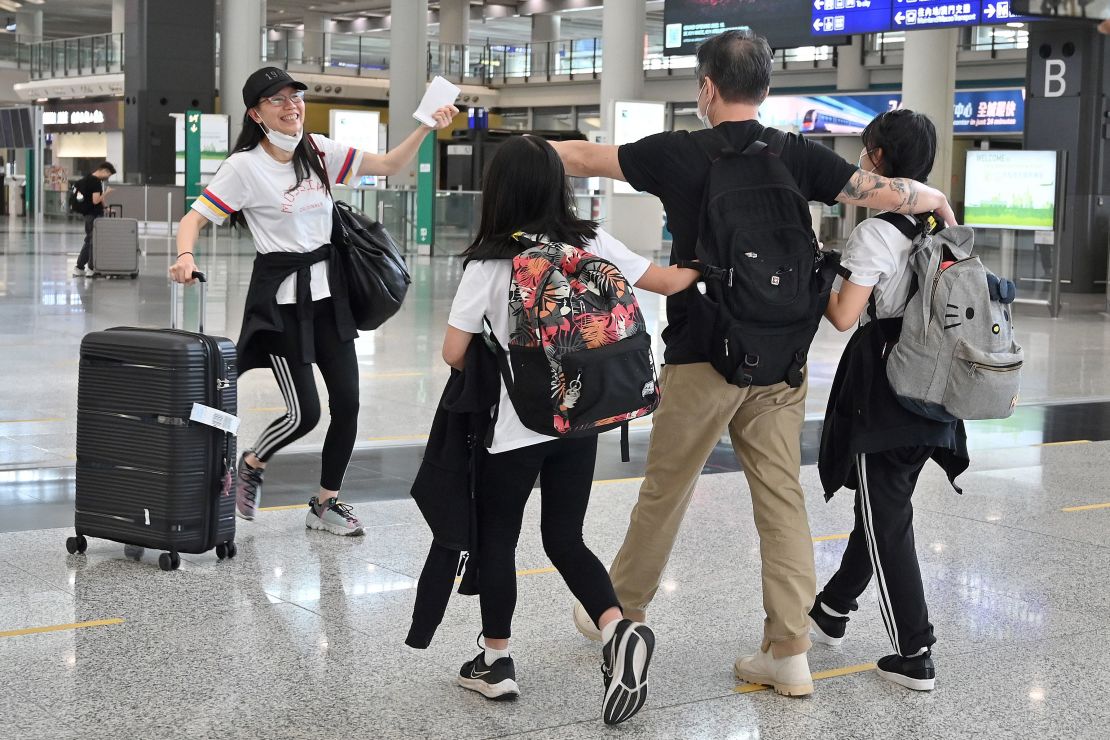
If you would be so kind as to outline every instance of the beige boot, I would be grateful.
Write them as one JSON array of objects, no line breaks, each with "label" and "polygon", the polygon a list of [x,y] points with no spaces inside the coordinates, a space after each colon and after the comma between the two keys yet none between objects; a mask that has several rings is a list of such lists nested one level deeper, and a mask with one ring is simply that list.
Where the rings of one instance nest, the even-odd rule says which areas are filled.
[{"label": "beige boot", "polygon": [[805,653],[782,658],[774,658],[769,648],[767,652],[758,651],[752,655],[739,658],[734,665],[734,673],[737,679],[750,683],[770,686],[778,693],[785,696],[799,696],[808,695],[813,692],[813,683]]}]

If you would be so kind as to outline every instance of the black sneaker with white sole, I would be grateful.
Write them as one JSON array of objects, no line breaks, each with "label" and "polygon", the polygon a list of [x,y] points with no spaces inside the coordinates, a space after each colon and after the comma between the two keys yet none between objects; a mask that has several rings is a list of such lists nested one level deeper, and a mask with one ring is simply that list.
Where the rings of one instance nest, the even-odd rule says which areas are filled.
[{"label": "black sneaker with white sole", "polygon": [[819,593],[809,614],[815,642],[830,646],[838,646],[843,642],[849,617],[829,613],[831,609],[826,607],[821,595]]},{"label": "black sneaker with white sole", "polygon": [[903,657],[899,655],[888,655],[878,660],[877,669],[878,674],[884,678],[907,688],[919,691],[932,691],[935,686],[935,669],[931,656],[931,650],[921,655],[913,657]]},{"label": "black sneaker with white sole", "polygon": [[644,706],[648,695],[648,671],[655,644],[655,635],[647,625],[623,618],[618,624],[613,636],[602,648],[603,660],[602,671],[605,689],[603,708],[603,719],[606,724],[615,725],[630,719]]},{"label": "black sneaker with white sole", "polygon": [[505,657],[495,660],[492,665],[486,665],[483,651],[473,659],[463,664],[458,679],[459,686],[475,691],[492,700],[502,701],[515,699],[519,694],[519,688],[515,680],[515,666],[511,657]]}]

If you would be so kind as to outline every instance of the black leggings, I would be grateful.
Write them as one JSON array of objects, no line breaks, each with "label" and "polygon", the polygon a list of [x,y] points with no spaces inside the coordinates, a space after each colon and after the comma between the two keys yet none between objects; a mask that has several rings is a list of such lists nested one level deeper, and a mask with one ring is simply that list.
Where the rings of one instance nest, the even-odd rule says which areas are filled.
[{"label": "black leggings", "polygon": [[606,610],[619,604],[607,571],[583,541],[582,528],[591,490],[597,444],[597,436],[575,439],[560,439],[485,457],[479,477],[479,586],[484,637],[507,640],[511,635],[511,622],[517,598],[515,553],[526,504],[538,475],[541,487],[541,534],[545,552],[573,594],[583,605],[595,623]]},{"label": "black leggings", "polygon": [[[320,485],[324,490],[340,491],[356,438],[359,407],[359,373],[354,341],[339,339],[332,299],[325,299],[314,303],[314,340],[316,361],[328,391],[331,420],[323,445]],[[287,408],[286,414],[272,422],[260,436],[252,450],[260,461],[268,462],[276,452],[310,432],[320,421],[321,407],[312,365],[300,362],[301,353],[295,307],[282,305],[280,309],[285,330],[282,334],[274,333],[264,339],[273,371]]]}]

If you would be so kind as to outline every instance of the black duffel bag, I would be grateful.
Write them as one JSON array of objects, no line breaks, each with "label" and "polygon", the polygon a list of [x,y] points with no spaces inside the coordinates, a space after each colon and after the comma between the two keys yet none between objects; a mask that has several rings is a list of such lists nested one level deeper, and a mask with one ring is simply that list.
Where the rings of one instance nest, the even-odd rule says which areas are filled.
[{"label": "black duffel bag", "polygon": [[371,219],[345,202],[336,200],[334,204],[332,242],[336,246],[347,284],[349,303],[355,323],[360,330],[375,330],[399,311],[405,297],[411,278],[400,249],[382,224]]}]

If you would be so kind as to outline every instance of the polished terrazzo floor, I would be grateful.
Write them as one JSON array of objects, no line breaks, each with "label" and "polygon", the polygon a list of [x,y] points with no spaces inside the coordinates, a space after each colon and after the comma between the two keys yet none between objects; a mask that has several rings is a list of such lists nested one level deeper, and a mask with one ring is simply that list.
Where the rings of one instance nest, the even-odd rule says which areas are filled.
[{"label": "polished terrazzo floor", "polygon": [[[1018,331],[1029,357],[1023,406],[1011,421],[973,426],[974,461],[957,497],[936,468],[927,469],[915,500],[918,549],[936,636],[937,691],[921,695],[884,682],[868,666],[889,651],[873,592],[865,594],[843,647],[810,651],[811,669],[820,677],[813,697],[792,700],[737,685],[730,672],[734,657],[756,646],[761,630],[759,558],[746,482],[720,449],[702,479],[650,620],[659,638],[650,703],[633,721],[614,731],[601,725],[599,652],[573,630],[568,591],[543,554],[533,499],[518,552],[520,597],[512,643],[523,695],[515,704],[494,704],[453,685],[458,666],[473,655],[480,625],[476,599],[456,595],[430,650],[404,647],[417,579],[431,536],[404,492],[445,376],[437,351],[459,266],[446,259],[414,260],[414,287],[404,311],[382,331],[360,338],[364,402],[351,493],[368,528],[365,538],[341,539],[303,529],[303,510],[270,510],[237,531],[239,554],[233,562],[186,554],[179,572],[159,572],[153,554],[132,563],[117,544],[93,539],[84,557],[64,550],[66,510],[71,509],[77,347],[84,332],[118,324],[165,325],[168,312],[165,235],[145,238],[144,275],[136,282],[74,279],[68,275],[80,243],[79,229],[51,222],[36,231],[0,219],[0,683],[0,738],[475,738],[512,737],[761,738],[1110,738],[1110,585],[1110,441],[1110,418],[1110,324],[1090,302],[1076,297],[1058,322],[1032,307],[1018,309]],[[585,539],[607,563],[621,542],[641,470],[604,459],[598,468]],[[211,330],[235,336],[250,263],[250,244],[222,233],[214,243]],[[848,495],[823,503],[814,466],[803,467],[820,580],[834,572],[853,518]],[[309,437],[272,473],[271,506],[297,501],[297,485],[310,489],[317,437]],[[241,384],[245,439],[263,426],[281,402],[272,378],[253,372]],[[823,331],[814,350],[809,413],[819,417],[844,337]],[[645,300],[648,318],[657,325],[661,302]],[[647,428],[632,433],[641,448]]]}]

